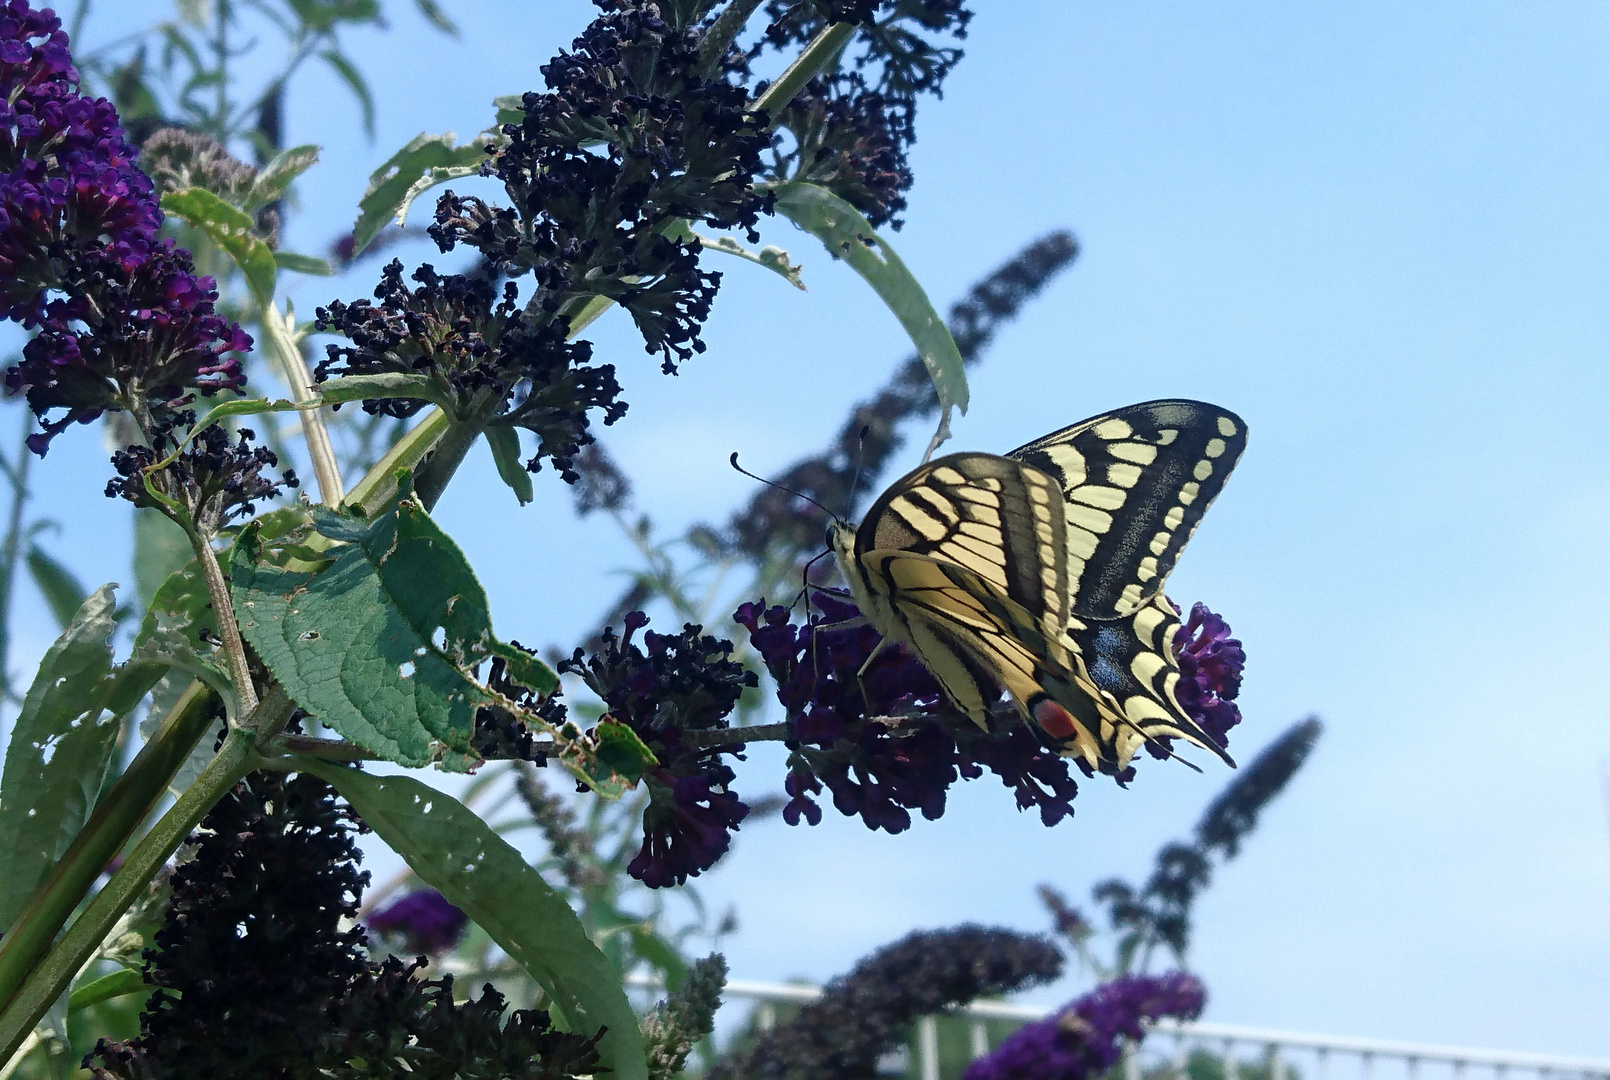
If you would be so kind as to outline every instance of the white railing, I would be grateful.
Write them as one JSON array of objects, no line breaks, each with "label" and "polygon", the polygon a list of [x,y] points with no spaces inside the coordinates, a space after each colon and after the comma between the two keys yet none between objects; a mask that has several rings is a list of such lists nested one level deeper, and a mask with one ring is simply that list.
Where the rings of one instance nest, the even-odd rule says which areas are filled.
[{"label": "white railing", "polygon": [[[1125,1080],[1141,1080],[1144,1071],[1165,1063],[1176,1080],[1184,1077],[1186,1064],[1193,1051],[1207,1051],[1217,1056],[1225,1080],[1239,1080],[1252,1064],[1240,1055],[1247,1050],[1260,1056],[1266,1080],[1287,1080],[1293,1066],[1309,1080],[1336,1080],[1335,1067],[1340,1063],[1359,1080],[1427,1080],[1427,1065],[1447,1080],[1509,1080],[1512,1072],[1530,1073],[1538,1080],[1610,1080],[1610,1059],[1513,1052],[1303,1033],[1216,1023],[1160,1021],[1140,1051],[1125,1055]],[[777,1004],[803,1004],[817,1000],[823,991],[817,986],[729,980],[724,996],[755,1002],[755,1025],[764,1031],[777,1023]],[[989,1051],[988,1020],[1031,1021],[1045,1019],[1054,1009],[995,1001],[976,1001],[950,1014],[969,1021],[969,1052],[975,1060]],[[938,1023],[933,1016],[918,1021],[914,1046],[921,1080],[940,1080]],[[646,977],[633,977],[628,983],[647,990],[658,985]],[[1471,1068],[1483,1071],[1484,1078],[1467,1078]]]}]

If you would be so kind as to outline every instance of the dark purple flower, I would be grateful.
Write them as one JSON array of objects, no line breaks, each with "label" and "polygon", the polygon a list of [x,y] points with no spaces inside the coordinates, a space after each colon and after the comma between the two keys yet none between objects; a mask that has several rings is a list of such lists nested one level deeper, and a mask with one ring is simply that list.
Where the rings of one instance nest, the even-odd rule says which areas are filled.
[{"label": "dark purple flower", "polygon": [[[607,705],[609,716],[631,728],[655,756],[659,765],[645,777],[651,798],[644,815],[644,844],[627,871],[651,887],[682,883],[713,865],[730,847],[730,835],[750,810],[729,787],[735,775],[722,756],[742,754],[743,743],[701,744],[686,735],[727,729],[729,716],[744,689],[757,684],[755,675],[730,657],[733,643],[702,634],[702,627],[688,623],[677,636],[645,631],[640,647],[633,639],[650,621],[640,610],[624,616],[624,633],[617,637],[612,627],[605,629],[600,648],[589,657],[579,648],[558,670],[578,674]],[[562,722],[562,717],[549,713],[551,721]]]},{"label": "dark purple flower", "polygon": [[371,915],[367,921],[371,929],[384,934],[398,934],[404,937],[409,949],[419,953],[438,954],[448,951],[456,945],[468,923],[468,916],[434,889],[424,889],[409,894],[400,900]]},{"label": "dark purple flower", "polygon": [[[59,21],[49,9],[34,12],[24,0],[8,0],[0,13],[0,314],[40,332],[5,378],[12,392],[23,390],[45,430],[30,440],[30,447],[41,455],[54,435],[71,423],[92,421],[108,408],[133,409],[143,426],[166,410],[183,407],[188,394],[238,389],[246,381],[235,354],[251,348],[251,338],[213,311],[217,296],[212,279],[196,276],[189,254],[156,238],[162,217],[153,184],[134,164],[137,151],[126,142],[112,103],[82,96]],[[46,416],[59,408],[66,414],[52,421]]]},{"label": "dark purple flower", "polygon": [[1205,1001],[1205,988],[1194,976],[1179,971],[1156,977],[1137,975],[1124,976],[1096,988],[1050,1018],[1019,1029],[992,1052],[972,1063],[964,1074],[965,1080],[1082,1080],[1101,1075],[1119,1061],[1125,1039],[1139,1043],[1146,1033],[1141,1021],[1152,1021],[1166,1016],[1189,1020],[1199,1015]]},{"label": "dark purple flower", "polygon": [[1077,789],[1064,760],[1013,715],[1004,716],[998,728],[986,734],[952,708],[928,669],[905,648],[887,648],[864,674],[859,674],[881,639],[874,627],[850,624],[861,614],[852,603],[818,592],[813,597],[821,613],[802,626],[791,623],[787,609],[758,601],[739,607],[734,619],[750,631],[751,641],[777,683],[777,693],[792,726],[784,821],[818,823],[821,814],[813,798],[826,787],[841,814],[860,817],[868,827],[896,833],[910,827],[912,809],[933,820],[943,815],[948,787],[959,778],[978,778],[986,767],[1014,790],[1020,808],[1038,807],[1044,824],[1051,825],[1070,814]]},{"label": "dark purple flower", "polygon": [[644,814],[644,841],[638,853],[628,865],[628,873],[653,889],[681,883],[709,868],[730,848],[731,834],[750,812],[748,806],[724,786],[735,776],[729,768],[720,765],[701,774],[677,777],[663,769],[651,773],[646,779],[651,798]]},{"label": "dark purple flower", "polygon": [[1190,615],[1175,633],[1181,676],[1176,686],[1176,695],[1182,707],[1220,746],[1227,745],[1228,731],[1240,722],[1241,714],[1233,701],[1238,696],[1246,658],[1241,641],[1231,636],[1231,629],[1225,620],[1199,602],[1193,605]]}]

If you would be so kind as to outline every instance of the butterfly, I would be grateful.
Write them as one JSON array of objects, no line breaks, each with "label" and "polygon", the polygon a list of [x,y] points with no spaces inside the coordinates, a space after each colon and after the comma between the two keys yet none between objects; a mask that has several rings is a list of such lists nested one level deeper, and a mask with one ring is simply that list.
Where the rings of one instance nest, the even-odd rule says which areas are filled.
[{"label": "butterfly", "polygon": [[926,463],[897,481],[875,501],[859,527],[835,521],[827,537],[857,605],[884,638],[867,663],[893,642],[908,646],[936,678],[951,704],[984,729],[995,686],[1007,691],[1019,711],[1067,755],[1100,772],[1119,773],[1142,745],[1161,739],[1184,739],[1235,763],[1181,707],[1173,694],[1180,673],[1173,642],[1180,616],[1161,590],[1180,553],[1246,445],[1246,425],[1230,411],[1194,400],[1160,400],[1128,406],[1069,426],[1003,455],[958,452]]}]

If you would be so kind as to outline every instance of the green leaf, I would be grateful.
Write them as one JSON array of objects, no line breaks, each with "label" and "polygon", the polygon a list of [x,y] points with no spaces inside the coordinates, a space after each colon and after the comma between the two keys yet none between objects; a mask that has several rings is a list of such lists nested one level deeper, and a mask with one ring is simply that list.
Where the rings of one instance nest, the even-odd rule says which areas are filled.
[{"label": "green leaf", "polygon": [[430,24],[440,31],[454,37],[459,36],[459,29],[434,0],[415,0],[415,6]]},{"label": "green leaf", "polygon": [[291,558],[297,552],[267,547],[253,526],[244,531],[230,563],[235,605],[242,632],[296,702],[346,739],[394,762],[417,767],[438,759],[451,768],[469,765],[474,713],[483,705],[504,708],[540,730],[553,731],[551,724],[483,684],[477,671],[495,656],[519,659],[508,666],[509,675],[540,695],[553,692],[558,679],[546,665],[493,637],[485,593],[458,546],[437,526],[403,484],[398,503],[370,522],[318,507],[312,515],[318,533],[337,544],[323,553],[329,565],[312,567]]},{"label": "green leaf", "polygon": [[474,174],[487,155],[486,148],[490,141],[502,137],[491,132],[483,133],[464,146],[455,146],[451,132],[440,135],[420,134],[397,152],[372,174],[366,191],[359,204],[360,212],[354,226],[354,256],[365,248],[389,221],[402,225],[413,200],[425,190],[451,179]]},{"label": "green leaf", "polygon": [[68,1001],[69,1015],[111,999],[131,994],[149,992],[152,988],[137,970],[123,968],[89,982],[72,991]]},{"label": "green leaf", "polygon": [[607,1027],[599,1048],[612,1080],[646,1080],[645,1054],[636,1019],[621,986],[621,976],[591,941],[571,908],[520,855],[471,811],[452,798],[407,776],[380,777],[311,760],[299,766],[333,784],[375,833],[405,859],[417,875],[466,913],[543,987],[571,1030],[586,1034]]},{"label": "green leaf", "polygon": [[493,100],[493,105],[496,111],[496,120],[498,125],[522,123],[525,117],[525,113],[523,104],[524,94],[500,95]]},{"label": "green leaf", "polygon": [[370,375],[354,375],[335,378],[319,384],[316,388],[321,403],[327,405],[359,400],[382,398],[407,398],[425,400],[451,410],[454,405],[452,397],[433,379],[427,375],[399,373],[385,373]]},{"label": "green leaf", "polygon": [[374,135],[375,106],[373,98],[366,81],[354,65],[338,49],[325,49],[318,54],[350,88],[360,104],[365,134],[371,139]]},{"label": "green leaf", "polygon": [[317,276],[333,276],[335,272],[327,260],[318,257],[288,252],[282,250],[273,252],[278,269]]},{"label": "green leaf", "polygon": [[953,406],[966,414],[969,398],[962,358],[945,324],[924,291],[887,241],[878,235],[854,207],[825,188],[801,182],[778,185],[776,209],[806,231],[818,237],[834,255],[844,259],[868,283],[899,320],[916,347],[935,386],[944,414]]},{"label": "green leaf", "polygon": [[229,256],[240,270],[255,301],[264,309],[271,303],[275,288],[276,266],[273,252],[266,241],[254,232],[254,220],[249,214],[231,205],[214,193],[203,188],[192,187],[162,195],[161,202],[162,211],[172,214],[201,230],[212,242]]},{"label": "green leaf", "polygon": [[0,927],[9,928],[88,819],[107,772],[121,721],[165,671],[162,666],[136,663],[115,667],[109,641],[115,626],[113,584],[94,591],[44,657],[15,722],[0,783],[0,891]]},{"label": "green leaf", "polygon": [[679,219],[662,231],[668,236],[685,241],[694,239],[704,249],[734,256],[771,270],[802,291],[807,291],[801,275],[802,266],[792,263],[787,252],[777,246],[767,246],[756,252],[745,247],[735,239],[728,236],[712,237],[696,232],[686,220]]},{"label": "green leaf", "polygon": [[493,456],[499,476],[515,494],[520,505],[526,505],[534,499],[534,490],[530,474],[520,460],[520,446],[517,430],[508,426],[494,426],[486,429],[485,435]]},{"label": "green leaf", "polygon": [[167,578],[190,562],[193,556],[189,539],[182,528],[156,509],[142,508],[136,510],[134,534],[134,575],[140,604],[147,603]]},{"label": "green leaf", "polygon": [[31,545],[27,557],[28,569],[56,619],[59,629],[65,629],[87,598],[87,593],[74,574],[63,564],[36,545]]},{"label": "green leaf", "polygon": [[280,198],[289,186],[298,176],[317,163],[321,149],[318,145],[307,144],[283,150],[261,167],[256,176],[244,202],[244,211],[253,213]]},{"label": "green leaf", "polygon": [[559,749],[559,758],[598,792],[615,798],[633,788],[647,771],[657,764],[655,756],[630,727],[606,716],[586,735],[570,741]]}]

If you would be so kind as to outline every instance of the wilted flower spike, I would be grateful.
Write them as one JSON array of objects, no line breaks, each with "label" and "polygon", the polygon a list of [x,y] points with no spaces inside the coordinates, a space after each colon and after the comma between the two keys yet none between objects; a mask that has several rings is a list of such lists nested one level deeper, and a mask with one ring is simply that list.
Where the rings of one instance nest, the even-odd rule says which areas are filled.
[{"label": "wilted flower spike", "polygon": [[973,1062],[964,1073],[965,1080],[1087,1080],[1104,1075],[1121,1057],[1124,1039],[1140,1042],[1146,1034],[1142,1022],[1167,1017],[1189,1020],[1198,1016],[1205,1001],[1205,989],[1193,975],[1176,972],[1159,977],[1125,976],[1096,988],[1049,1019],[1024,1026],[986,1056]]}]

